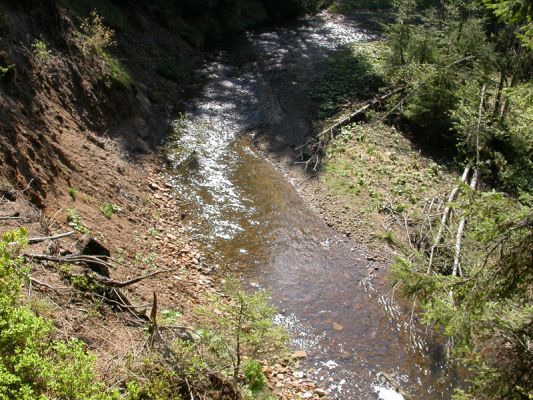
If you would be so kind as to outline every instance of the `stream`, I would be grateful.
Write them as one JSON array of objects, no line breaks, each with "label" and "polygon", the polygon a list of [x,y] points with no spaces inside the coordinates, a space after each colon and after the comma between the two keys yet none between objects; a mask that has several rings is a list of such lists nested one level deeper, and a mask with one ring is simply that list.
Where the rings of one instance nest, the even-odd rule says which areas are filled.
[{"label": "stream", "polygon": [[[391,377],[414,399],[450,399],[454,375],[446,367],[440,342],[409,321],[409,307],[390,295],[391,285],[384,273],[385,266],[375,263],[356,241],[333,230],[308,205],[286,172],[287,160],[294,155],[290,146],[300,144],[312,131],[312,120],[317,111],[309,97],[310,87],[324,69],[325,61],[331,52],[349,43],[376,39],[375,35],[358,21],[323,13],[279,28],[245,34],[234,39],[222,49],[215,50],[198,74],[203,89],[186,104],[183,116],[177,121],[170,159],[174,166],[173,183],[189,213],[187,219],[189,232],[214,256],[217,263],[238,273],[250,287],[269,290],[272,294],[272,302],[280,311],[277,320],[289,330],[293,337],[292,347],[308,352],[301,367],[336,399],[400,399],[404,398],[380,378],[381,372]],[[261,143],[262,153],[257,151],[255,143]]]}]

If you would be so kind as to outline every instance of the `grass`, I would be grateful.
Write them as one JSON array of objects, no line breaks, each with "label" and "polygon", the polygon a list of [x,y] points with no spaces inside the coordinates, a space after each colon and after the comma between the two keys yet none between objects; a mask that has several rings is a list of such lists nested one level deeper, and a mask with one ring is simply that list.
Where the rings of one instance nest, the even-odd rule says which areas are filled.
[{"label": "grass", "polygon": [[[422,156],[402,134],[394,128],[381,123],[373,124],[352,124],[344,128],[338,138],[329,148],[321,178],[331,192],[335,194],[343,208],[349,212],[361,214],[374,228],[382,226],[388,214],[392,211],[399,214],[411,214],[420,208],[421,203],[439,193],[447,191],[442,189],[450,186],[454,179],[445,169],[429,159]],[[399,243],[394,232],[383,229],[383,232],[375,232],[374,237],[392,244]]]},{"label": "grass", "polygon": [[117,83],[124,88],[128,89],[132,88],[134,84],[134,80],[129,72],[124,66],[120,60],[119,60],[110,53],[108,51],[102,50],[101,55],[106,64],[109,68],[109,74],[112,80]]}]

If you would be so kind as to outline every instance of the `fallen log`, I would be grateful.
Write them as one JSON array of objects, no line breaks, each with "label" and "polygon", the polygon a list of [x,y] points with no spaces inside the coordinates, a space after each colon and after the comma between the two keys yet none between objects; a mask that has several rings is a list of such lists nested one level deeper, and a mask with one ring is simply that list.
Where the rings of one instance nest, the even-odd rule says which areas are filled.
[{"label": "fallen log", "polygon": [[[99,265],[97,266],[102,267],[95,271],[103,275],[109,276],[109,269],[115,268],[108,261],[104,260],[104,256],[77,255],[57,256],[53,256],[41,254],[25,253],[23,257],[34,260],[41,261],[63,262],[68,263],[86,263],[92,270],[94,265]],[[102,273],[101,270],[103,270],[107,273]]]},{"label": "fallen log", "polygon": [[359,115],[363,113],[369,109],[397,94],[402,92],[407,89],[404,87],[399,87],[381,96],[372,99],[368,101],[362,106],[360,108],[341,119],[332,125],[304,143],[293,150],[298,151],[309,145],[313,143],[329,133],[332,137],[336,130],[352,121]]}]

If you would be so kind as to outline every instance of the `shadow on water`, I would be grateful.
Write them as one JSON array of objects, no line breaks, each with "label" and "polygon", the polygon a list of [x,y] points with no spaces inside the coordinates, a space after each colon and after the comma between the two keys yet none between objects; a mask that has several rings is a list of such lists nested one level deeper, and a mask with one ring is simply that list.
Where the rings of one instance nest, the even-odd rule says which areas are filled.
[{"label": "shadow on water", "polygon": [[231,43],[206,63],[199,75],[204,84],[200,95],[190,101],[183,118],[177,121],[175,139],[171,144],[170,162],[175,166],[173,180],[177,191],[190,212],[189,226],[191,233],[209,249],[216,262],[241,274],[251,286],[271,290],[273,303],[281,310],[277,319],[293,333],[295,348],[306,349],[308,356],[302,366],[338,399],[368,399],[387,398],[387,389],[377,376],[381,372],[393,377],[418,399],[446,399],[450,397],[451,380],[437,351],[439,342],[421,332],[404,317],[400,305],[389,297],[390,285],[381,265],[369,260],[357,242],[332,230],[312,211],[283,174],[272,164],[256,153],[253,143],[260,140],[275,158],[293,153],[290,146],[302,142],[310,131],[318,106],[309,96],[309,86],[323,74],[324,63],[333,52],[354,41],[372,40],[373,35],[341,17],[324,14],[270,31],[249,33]]}]

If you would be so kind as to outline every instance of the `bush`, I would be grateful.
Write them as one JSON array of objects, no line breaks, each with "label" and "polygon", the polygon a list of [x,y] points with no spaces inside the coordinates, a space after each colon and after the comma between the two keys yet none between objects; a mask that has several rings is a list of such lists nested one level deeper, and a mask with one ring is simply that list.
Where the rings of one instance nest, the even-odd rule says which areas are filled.
[{"label": "bush", "polygon": [[21,228],[15,231],[5,233],[0,242],[0,398],[24,400],[37,399],[110,400],[119,398],[118,392],[105,390],[103,384],[98,381],[94,367],[94,357],[86,352],[84,343],[74,339],[63,341],[53,339],[53,325],[37,316],[23,304],[21,297],[21,289],[27,277],[27,270],[18,254],[27,242],[25,229]]},{"label": "bush", "polygon": [[114,31],[103,24],[103,18],[97,14],[96,10],[92,10],[88,17],[82,19],[80,27],[80,32],[78,32],[78,38],[81,43],[81,47],[83,54],[89,51],[93,51],[100,53],[105,49],[115,44],[114,37]]}]

